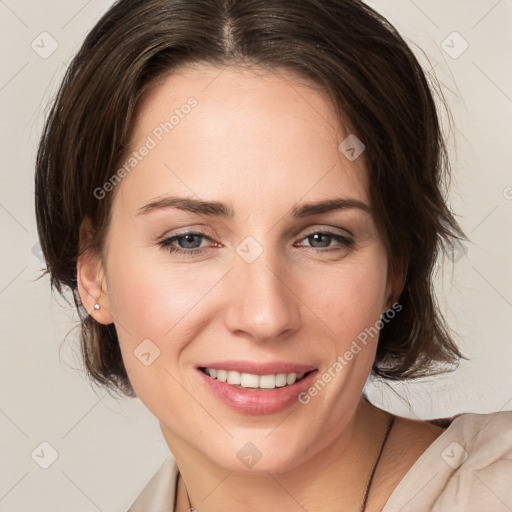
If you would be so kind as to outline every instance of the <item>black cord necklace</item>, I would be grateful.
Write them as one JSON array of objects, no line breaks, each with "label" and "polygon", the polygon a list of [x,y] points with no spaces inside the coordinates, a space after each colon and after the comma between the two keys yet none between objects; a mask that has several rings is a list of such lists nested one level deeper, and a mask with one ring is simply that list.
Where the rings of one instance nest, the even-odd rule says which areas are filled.
[{"label": "black cord necklace", "polygon": [[[376,461],[373,466],[371,473],[366,486],[359,512],[365,512],[370,491],[376,471],[393,425],[395,420],[395,416],[393,416],[386,429],[386,432],[377,457]],[[189,508],[188,507],[188,512],[197,512],[197,510],[191,505],[189,496],[184,483],[184,485],[186,494]]]},{"label": "black cord necklace", "polygon": [[383,441],[378,455],[369,478],[365,491],[360,509],[360,512],[365,512],[370,489],[372,484],[375,473],[379,463],[387,441],[393,425],[395,420],[395,416],[393,416],[387,427],[384,439]]}]

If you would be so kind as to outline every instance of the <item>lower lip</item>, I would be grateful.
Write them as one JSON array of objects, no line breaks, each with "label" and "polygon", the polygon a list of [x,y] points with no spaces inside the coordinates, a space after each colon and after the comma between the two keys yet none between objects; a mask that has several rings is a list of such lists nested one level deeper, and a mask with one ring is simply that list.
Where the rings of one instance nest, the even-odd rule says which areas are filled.
[{"label": "lower lip", "polygon": [[210,377],[200,370],[197,370],[210,392],[214,395],[229,407],[239,412],[250,414],[259,415],[276,413],[291,407],[294,403],[298,403],[298,395],[308,389],[317,371],[315,370],[311,372],[302,379],[294,384],[272,389],[239,388]]}]

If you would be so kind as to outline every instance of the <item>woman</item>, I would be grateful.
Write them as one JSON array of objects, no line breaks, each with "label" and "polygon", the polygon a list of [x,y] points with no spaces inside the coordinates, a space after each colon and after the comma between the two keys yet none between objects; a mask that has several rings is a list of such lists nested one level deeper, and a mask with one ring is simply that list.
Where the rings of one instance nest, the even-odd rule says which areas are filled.
[{"label": "woman", "polygon": [[54,287],[72,291],[82,319],[82,348],[87,371],[96,381],[140,398],[157,419],[174,458],[169,458],[133,504],[129,511],[379,511],[497,511],[512,506],[509,485],[512,438],[511,413],[463,414],[444,426],[397,417],[370,404],[362,393],[369,374],[396,380],[435,374],[462,357],[449,334],[431,291],[432,269],[439,250],[464,236],[443,199],[442,182],[448,165],[433,96],[421,67],[394,27],[367,6],[355,0],[197,0],[126,0],[117,2],[94,27],[70,67],[49,116],[37,156],[36,203],[40,239]]}]

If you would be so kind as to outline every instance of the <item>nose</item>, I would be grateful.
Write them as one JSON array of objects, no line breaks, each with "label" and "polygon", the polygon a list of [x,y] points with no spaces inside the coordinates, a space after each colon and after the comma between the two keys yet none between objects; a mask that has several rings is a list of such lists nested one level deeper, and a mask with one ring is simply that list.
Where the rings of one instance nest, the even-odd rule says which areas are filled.
[{"label": "nose", "polygon": [[230,273],[230,280],[229,285],[230,291],[225,320],[226,327],[237,336],[243,336],[258,342],[265,342],[284,338],[298,330],[301,321],[300,308],[301,303],[294,290],[295,286],[289,270],[284,262],[264,251],[254,262],[248,263],[241,258],[237,258],[234,269]]}]

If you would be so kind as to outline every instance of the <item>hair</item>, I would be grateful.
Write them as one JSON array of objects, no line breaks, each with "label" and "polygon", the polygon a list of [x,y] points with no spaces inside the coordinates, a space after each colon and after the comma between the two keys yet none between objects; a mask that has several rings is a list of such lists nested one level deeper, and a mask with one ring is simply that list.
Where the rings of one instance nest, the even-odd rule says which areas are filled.
[{"label": "hair", "polygon": [[372,374],[393,380],[417,378],[447,371],[463,358],[452,338],[435,299],[433,279],[438,253],[465,237],[444,199],[444,186],[449,175],[449,162],[432,86],[408,45],[386,19],[359,0],[118,0],[97,23],[70,64],[50,110],[38,148],[35,179],[37,227],[52,286],[62,294],[71,289],[81,320],[81,347],[87,374],[100,384],[135,397],[121,355],[115,326],[97,323],[83,308],[77,289],[77,259],[85,247],[80,242],[80,230],[86,218],[91,227],[91,250],[101,252],[107,231],[113,193],[97,200],[94,190],[106,183],[127,155],[134,117],[145,94],[179,66],[195,63],[217,66],[258,66],[278,72],[286,70],[308,79],[326,90],[343,121],[365,145],[364,160],[369,178],[369,192],[375,223],[384,240],[391,270],[407,274],[399,302],[402,308],[393,320],[382,324]]}]

